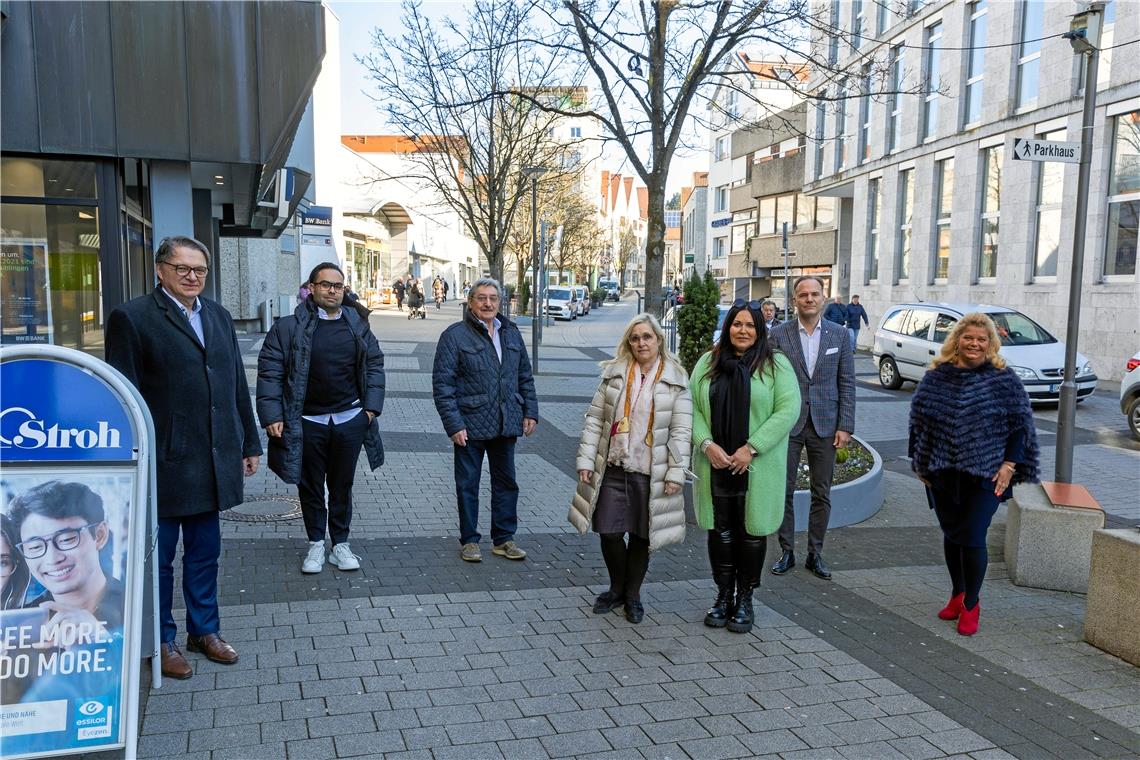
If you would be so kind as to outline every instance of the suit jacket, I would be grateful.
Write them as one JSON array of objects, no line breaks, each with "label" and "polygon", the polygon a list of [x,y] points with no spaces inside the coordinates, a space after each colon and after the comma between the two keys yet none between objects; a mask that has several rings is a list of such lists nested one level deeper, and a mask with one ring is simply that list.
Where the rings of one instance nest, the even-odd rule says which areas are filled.
[{"label": "suit jacket", "polygon": [[160,518],[178,517],[231,508],[243,501],[243,457],[260,455],[262,451],[246,377],[230,313],[217,303],[200,297],[204,348],[177,305],[157,287],[152,293],[134,299],[113,310],[108,317],[105,337],[106,360],[139,389],[152,415],[156,434],[157,508]]},{"label": "suit jacket", "polygon": [[837,430],[853,433],[855,420],[855,385],[853,359],[849,336],[844,327],[824,319],[819,321],[820,347],[813,373],[809,378],[806,362],[800,341],[798,319],[792,319],[772,329],[769,333],[771,343],[791,359],[800,386],[801,396],[801,409],[799,418],[790,435],[798,435],[810,420],[817,435],[823,438],[832,438]]}]

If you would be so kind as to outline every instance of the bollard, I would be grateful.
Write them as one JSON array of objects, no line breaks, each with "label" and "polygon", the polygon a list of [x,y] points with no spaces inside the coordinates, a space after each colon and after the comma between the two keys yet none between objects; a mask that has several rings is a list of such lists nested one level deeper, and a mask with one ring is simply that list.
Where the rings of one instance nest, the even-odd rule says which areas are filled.
[{"label": "bollard", "polygon": [[261,304],[259,309],[261,324],[261,332],[268,333],[272,327],[273,322],[272,307],[272,299],[268,299]]}]

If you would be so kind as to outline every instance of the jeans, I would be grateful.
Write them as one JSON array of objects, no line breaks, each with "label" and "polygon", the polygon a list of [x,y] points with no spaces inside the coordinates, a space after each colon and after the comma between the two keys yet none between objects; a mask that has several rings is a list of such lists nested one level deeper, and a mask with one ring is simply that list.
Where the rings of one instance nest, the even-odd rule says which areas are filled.
[{"label": "jeans", "polygon": [[479,494],[482,464],[485,453],[488,459],[491,481],[491,538],[496,546],[513,539],[517,526],[517,506],[519,490],[515,477],[514,449],[516,437],[499,437],[494,439],[476,440],[468,439],[465,446],[454,445],[454,469],[460,528],[460,544],[477,543],[482,539],[478,530]]},{"label": "jeans", "polygon": [[[352,512],[352,490],[359,456],[369,425],[367,413],[361,410],[355,417],[339,425],[323,425],[302,419],[303,449],[298,493],[308,540],[312,542],[325,540],[327,521],[328,531],[334,545],[348,541]],[[326,509],[325,496],[326,481],[328,490],[328,504]]]},{"label": "jeans", "polygon": [[159,609],[162,643],[174,642],[177,634],[177,627],[172,614],[173,592],[173,562],[176,554],[180,531],[183,544],[182,590],[186,608],[186,627],[189,635],[202,636],[220,631],[220,620],[217,596],[217,576],[221,545],[219,512],[212,511],[193,515],[158,519]]},{"label": "jeans", "polygon": [[860,329],[848,327],[847,329],[850,339],[852,352],[856,351],[857,342]]}]

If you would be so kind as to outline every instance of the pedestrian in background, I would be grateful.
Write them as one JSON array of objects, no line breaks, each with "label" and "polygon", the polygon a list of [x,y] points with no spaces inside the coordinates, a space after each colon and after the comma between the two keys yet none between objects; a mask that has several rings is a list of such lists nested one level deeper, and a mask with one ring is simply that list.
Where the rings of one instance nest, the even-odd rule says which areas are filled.
[{"label": "pedestrian in background", "polygon": [[777,309],[776,303],[770,300],[766,300],[761,305],[763,321],[766,331],[770,331],[781,323],[776,317]]},{"label": "pedestrian in background", "polygon": [[402,278],[397,278],[393,284],[393,292],[395,293],[397,302],[398,310],[402,311],[406,288]]},{"label": "pedestrian in background", "polygon": [[956,323],[913,395],[910,414],[909,453],[913,469],[926,486],[929,504],[935,512],[944,536],[944,555],[951,582],[950,601],[937,615],[944,620],[957,620],[957,633],[969,636],[978,631],[980,612],[979,595],[988,564],[987,532],[999,504],[1011,498],[1013,484],[1038,481],[1038,449],[1031,406],[1024,386],[998,353],[1001,344],[992,320],[982,313],[970,313]]},{"label": "pedestrian in background", "polygon": [[866,311],[860,303],[859,295],[852,295],[850,303],[846,306],[847,314],[846,325],[850,338],[852,352],[856,350],[857,346],[858,336],[862,325],[869,326],[869,319]]},{"label": "pedestrian in background", "polygon": [[443,331],[437,345],[433,365],[433,396],[444,430],[453,442],[454,468],[460,528],[461,559],[471,562],[481,561],[478,526],[480,478],[484,456],[488,457],[491,480],[491,534],[494,554],[513,560],[523,560],[527,553],[516,544],[518,487],[515,477],[514,449],[519,435],[530,436],[538,423],[538,406],[533,375],[527,350],[518,327],[499,312],[502,294],[499,282],[491,278],[479,278],[471,289],[464,318]]},{"label": "pedestrian in background", "polygon": [[587,411],[577,454],[578,486],[567,518],[581,534],[591,529],[599,534],[601,550],[609,576],[609,589],[597,597],[592,610],[598,615],[622,606],[627,620],[637,625],[645,616],[640,591],[649,566],[650,553],[685,539],[683,484],[689,466],[692,413],[687,372],[666,345],[664,333],[656,317],[640,313],[629,322],[615,350],[615,358],[601,363],[603,377]]},{"label": "pedestrian in background", "polygon": [[806,449],[810,478],[811,500],[808,531],[808,555],[805,567],[822,579],[830,579],[831,574],[822,558],[822,549],[831,509],[830,496],[837,450],[846,446],[854,429],[855,417],[855,386],[853,356],[845,327],[820,317],[823,302],[822,281],[817,277],[808,275],[796,279],[793,289],[798,317],[773,329],[769,339],[790,359],[800,386],[801,406],[799,418],[792,428],[788,446],[784,517],[778,536],[783,555],[772,567],[773,574],[782,575],[794,566],[794,496],[801,452]]},{"label": "pedestrian in background", "polygon": [[847,307],[844,305],[840,296],[836,295],[827,306],[823,314],[824,319],[845,327],[847,322]]},{"label": "pedestrian in background", "polygon": [[728,312],[718,344],[699,359],[692,373],[694,465],[695,474],[694,501],[699,526],[708,531],[708,554],[718,594],[704,621],[706,625],[741,633],[750,631],[754,622],[752,593],[760,584],[768,535],[780,527],[789,432],[799,416],[800,395],[794,369],[788,359],[770,345],[759,301],[736,300]]},{"label": "pedestrian in background", "polygon": [[317,265],[310,275],[311,298],[297,307],[292,315],[277,320],[266,337],[258,358],[257,413],[269,439],[269,468],[286,483],[297,485],[308,544],[301,568],[302,573],[319,573],[324,567],[326,530],[333,544],[329,562],[342,571],[358,570],[361,563],[348,544],[352,514],[352,490],[359,454],[363,445],[373,471],[383,464],[384,456],[377,418],[383,409],[385,382],[383,354],[365,316],[344,305],[345,289],[343,272],[337,264],[328,262]]},{"label": "pedestrian in background", "polygon": [[153,293],[135,298],[109,313],[106,330],[106,360],[138,388],[154,419],[158,526],[159,605],[162,675],[185,680],[194,672],[176,644],[177,627],[173,615],[173,562],[182,536],[182,589],[186,607],[187,649],[220,664],[236,664],[239,654],[221,638],[217,578],[221,546],[220,513],[243,502],[243,478],[255,474],[262,451],[241,354],[230,314],[215,302],[200,296],[209,270],[210,253],[204,244],[190,237],[175,236],[162,239],[155,257],[157,285]]},{"label": "pedestrian in background", "polygon": [[299,302],[303,302],[309,298],[311,293],[307,281],[300,284],[297,297]]}]

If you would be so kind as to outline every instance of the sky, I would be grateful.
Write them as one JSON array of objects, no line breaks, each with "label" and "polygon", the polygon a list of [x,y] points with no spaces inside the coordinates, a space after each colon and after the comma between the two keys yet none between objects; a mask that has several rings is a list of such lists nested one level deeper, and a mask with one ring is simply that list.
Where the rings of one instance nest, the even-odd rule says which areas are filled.
[{"label": "sky", "polygon": [[[371,48],[373,30],[379,28],[392,36],[398,37],[402,29],[400,18],[401,7],[399,1],[381,0],[339,0],[328,3],[340,21],[341,93],[342,131],[346,134],[380,134],[388,132],[383,115],[377,109],[377,104],[372,98],[378,96],[363,66],[355,60],[355,56],[366,54]],[[666,198],[691,183],[693,171],[708,171],[709,155],[704,150],[684,154],[679,149],[671,162]],[[463,12],[463,3],[426,0],[423,10],[426,16],[433,19]],[[610,145],[603,168],[632,174],[632,168],[621,166],[625,153],[615,144]]]}]

